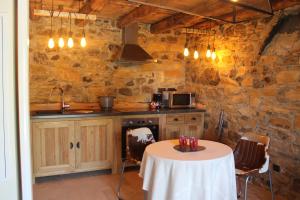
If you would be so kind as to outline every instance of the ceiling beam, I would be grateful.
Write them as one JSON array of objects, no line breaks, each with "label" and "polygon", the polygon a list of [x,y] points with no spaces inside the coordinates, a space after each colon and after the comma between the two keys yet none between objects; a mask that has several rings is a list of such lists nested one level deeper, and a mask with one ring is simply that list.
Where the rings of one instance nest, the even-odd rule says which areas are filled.
[{"label": "ceiling beam", "polygon": [[199,15],[191,15],[188,13],[178,13],[162,20],[151,25],[150,29],[152,33],[162,33],[168,31],[172,29],[176,29],[185,27],[189,27],[193,25],[198,23],[200,21],[205,19],[209,19],[219,21],[215,16],[219,16],[221,11],[223,13],[227,13],[232,11],[232,6],[233,5],[224,3],[225,2],[215,1],[211,2],[207,1],[207,2],[202,3],[191,10],[192,13],[199,13]]},{"label": "ceiling beam", "polygon": [[200,21],[203,17],[187,15],[187,14],[180,13],[171,16],[158,22],[151,25],[150,28],[151,33],[155,34],[160,33],[162,33],[168,31],[172,29],[176,29],[184,27],[191,26],[194,24],[195,24]]},{"label": "ceiling beam", "polygon": [[[150,30],[152,34],[161,33],[165,32],[169,30],[187,27],[195,26],[195,28],[209,28],[210,26],[214,26],[226,23],[225,22],[208,20],[202,17],[194,16],[180,13],[171,16],[162,20],[151,25]],[[217,16],[217,18],[227,21],[232,21],[233,16],[232,14],[232,5],[229,8],[231,8],[228,12],[228,8],[225,4],[220,5],[216,4],[213,6],[214,10],[220,10],[215,6],[220,6],[225,14],[221,15],[216,15],[217,13],[211,9],[213,7],[207,7],[205,13],[203,11],[202,14],[205,15],[206,14],[210,16]],[[300,5],[299,0],[284,0],[286,1],[278,0],[272,0],[272,6],[274,11],[284,9],[296,5]],[[237,17],[245,19],[249,19],[249,18],[257,16],[258,13],[252,10],[242,9],[240,8],[237,12]]]},{"label": "ceiling beam", "polygon": [[92,12],[95,11],[99,11],[104,7],[107,2],[107,0],[87,0],[84,4],[80,9],[80,12],[87,14]]},{"label": "ceiling beam", "polygon": [[[300,4],[299,0],[287,0],[283,1],[279,0],[274,0],[272,3],[273,10],[276,11],[280,10],[297,5],[300,5]],[[244,9],[240,9],[242,10],[237,11],[237,17],[239,17],[242,21],[254,19],[262,15],[258,15],[258,13],[256,13],[250,10]],[[195,28],[204,29],[211,27],[212,27],[223,24],[225,23],[221,22],[211,22],[207,20],[201,20],[197,25],[196,23]],[[228,13],[219,17],[223,19],[225,20],[229,20],[232,19],[232,13]]]},{"label": "ceiling beam", "polygon": [[[95,11],[100,11],[106,4],[108,0],[87,0],[79,10],[79,13],[89,14]],[[84,20],[75,20],[75,24],[81,26],[85,25],[84,24]]]},{"label": "ceiling beam", "polygon": [[226,0],[222,0],[226,3],[232,4],[234,6],[240,7],[246,9],[252,10],[256,12],[259,12],[264,14],[273,15],[273,12],[270,0],[268,0],[268,7],[269,8],[263,9],[258,6],[262,6],[260,5],[254,5],[247,3],[242,3],[238,1]]},{"label": "ceiling beam", "polygon": [[117,24],[118,27],[121,28],[125,27],[126,25],[130,25],[130,24],[138,22],[141,19],[150,15],[152,15],[155,13],[159,12],[159,9],[154,7],[145,5],[141,5],[141,6],[134,9],[132,11],[125,15],[119,18]]}]

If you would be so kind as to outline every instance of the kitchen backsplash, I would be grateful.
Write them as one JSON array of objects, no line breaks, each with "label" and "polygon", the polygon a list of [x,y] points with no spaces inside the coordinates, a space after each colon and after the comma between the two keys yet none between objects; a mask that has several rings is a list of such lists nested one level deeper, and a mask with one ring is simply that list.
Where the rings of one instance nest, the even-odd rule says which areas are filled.
[{"label": "kitchen backsplash", "polygon": [[[142,102],[149,101],[153,92],[156,92],[157,88],[162,87],[175,87],[180,90],[185,87],[185,65],[182,53],[182,48],[186,38],[178,32],[171,32],[167,34],[158,34],[154,35],[149,32],[147,25],[140,25],[139,36],[139,44],[149,52],[154,58],[158,59],[158,63],[152,63],[128,66],[123,66],[115,62],[121,49],[122,39],[121,29],[117,28],[114,21],[110,20],[98,20],[85,26],[87,42],[87,47],[82,49],[79,45],[82,31],[82,27],[76,26],[72,20],[72,29],[74,41],[74,48],[70,49],[65,46],[63,49],[58,49],[57,42],[59,35],[60,19],[54,18],[54,33],[53,33],[56,44],[55,48],[50,50],[47,46],[50,32],[50,18],[42,17],[30,22],[30,103],[47,103],[60,101],[59,95],[55,93],[50,97],[51,89],[57,85],[65,89],[65,99],[67,103],[78,102],[84,103],[93,102],[98,102],[98,96],[105,95],[112,95],[116,96],[116,102]],[[68,31],[68,24],[66,19],[63,23],[63,37],[67,39]]]}]

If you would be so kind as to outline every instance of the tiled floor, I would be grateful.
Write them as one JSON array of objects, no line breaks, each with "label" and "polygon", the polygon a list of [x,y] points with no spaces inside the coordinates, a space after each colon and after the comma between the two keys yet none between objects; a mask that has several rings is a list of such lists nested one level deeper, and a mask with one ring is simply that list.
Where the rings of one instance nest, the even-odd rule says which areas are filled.
[{"label": "tiled floor", "polygon": [[[84,175],[52,179],[35,184],[33,189],[34,193],[34,200],[116,200],[115,191],[119,178],[119,175],[101,174],[85,175]],[[137,176],[138,171],[131,171],[126,173],[124,181],[122,188],[122,198],[125,200],[143,200],[142,179]],[[248,200],[268,200],[272,198],[270,192],[263,188],[250,184],[249,187]],[[275,200],[284,199],[282,198],[276,197]]]}]

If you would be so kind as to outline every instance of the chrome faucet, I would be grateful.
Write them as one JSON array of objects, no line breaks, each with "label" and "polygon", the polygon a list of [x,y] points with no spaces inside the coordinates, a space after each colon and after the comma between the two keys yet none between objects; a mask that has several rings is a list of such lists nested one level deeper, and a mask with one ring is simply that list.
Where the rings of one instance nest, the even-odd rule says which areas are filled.
[{"label": "chrome faucet", "polygon": [[60,87],[55,87],[53,88],[52,88],[49,98],[51,97],[54,90],[58,89],[60,91],[61,101],[61,113],[64,113],[67,108],[70,108],[70,105],[65,103],[64,98],[64,90]]}]

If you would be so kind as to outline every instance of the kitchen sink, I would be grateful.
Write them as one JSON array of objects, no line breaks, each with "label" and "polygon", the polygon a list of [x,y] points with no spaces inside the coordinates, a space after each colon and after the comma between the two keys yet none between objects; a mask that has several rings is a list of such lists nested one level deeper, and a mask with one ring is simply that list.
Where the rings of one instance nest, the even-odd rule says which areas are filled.
[{"label": "kitchen sink", "polygon": [[60,110],[50,110],[36,111],[35,110],[34,115],[42,115],[40,116],[49,115],[65,115],[80,114],[84,114],[95,113],[95,111],[93,110],[83,109],[81,110],[68,110],[62,113]]},{"label": "kitchen sink", "polygon": [[56,115],[61,114],[63,113],[59,110],[44,110],[40,111],[35,111],[34,114],[39,115]]},{"label": "kitchen sink", "polygon": [[72,110],[74,111],[68,111],[71,113],[86,114],[92,113],[96,112],[93,110]]}]

